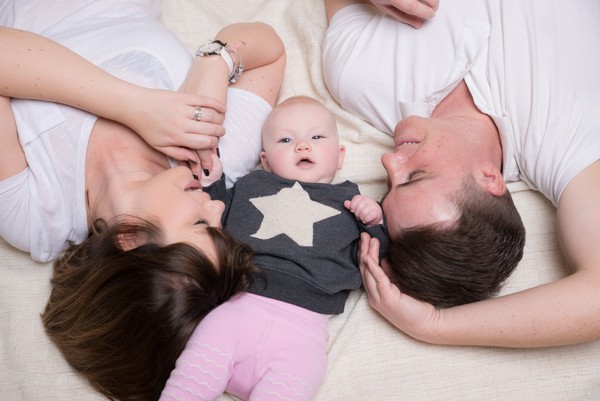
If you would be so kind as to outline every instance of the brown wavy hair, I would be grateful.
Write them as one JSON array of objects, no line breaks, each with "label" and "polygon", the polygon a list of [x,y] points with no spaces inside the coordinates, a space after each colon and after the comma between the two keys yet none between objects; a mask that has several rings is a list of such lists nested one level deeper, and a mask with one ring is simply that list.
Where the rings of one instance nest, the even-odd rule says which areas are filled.
[{"label": "brown wavy hair", "polygon": [[[114,224],[93,234],[81,244],[71,246],[54,264],[51,296],[42,317],[46,332],[72,367],[86,378],[94,388],[112,400],[157,400],[177,360],[197,324],[214,308],[247,288],[253,269],[251,264],[252,252],[248,246],[236,242],[223,230],[209,227],[208,231],[216,246],[219,264],[218,268],[200,251],[185,242],[161,246],[159,228],[149,222],[129,223]],[[133,233],[144,239],[145,243],[135,249],[124,251],[119,247],[119,235],[123,233]]]},{"label": "brown wavy hair", "polygon": [[491,298],[496,295],[505,281],[514,270],[522,257],[525,240],[525,229],[519,214],[508,191],[501,197],[493,196],[476,184],[474,179],[470,176],[463,181],[462,188],[450,197],[456,204],[460,212],[460,219],[452,226],[427,225],[404,230],[400,235],[393,239],[388,249],[387,256],[393,272],[391,279],[404,293],[439,307],[449,307]]}]

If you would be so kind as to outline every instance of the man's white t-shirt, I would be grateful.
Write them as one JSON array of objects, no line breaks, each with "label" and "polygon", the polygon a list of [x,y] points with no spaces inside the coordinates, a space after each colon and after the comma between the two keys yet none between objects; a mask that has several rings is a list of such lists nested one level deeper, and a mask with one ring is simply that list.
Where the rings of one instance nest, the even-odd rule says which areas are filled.
[{"label": "man's white t-shirt", "polygon": [[464,78],[478,108],[492,118],[499,130],[504,151],[503,174],[508,181],[522,180],[557,204],[563,189],[573,177],[600,157],[600,48],[597,41],[600,36],[600,2],[593,0],[572,2],[566,8],[564,2],[525,0],[455,0],[441,3],[435,17],[418,30],[385,16],[369,5],[353,5],[340,10],[332,19],[323,44],[323,67],[325,80],[332,94],[344,108],[369,122],[382,131],[392,133],[397,122],[409,115],[430,116],[434,108]]}]

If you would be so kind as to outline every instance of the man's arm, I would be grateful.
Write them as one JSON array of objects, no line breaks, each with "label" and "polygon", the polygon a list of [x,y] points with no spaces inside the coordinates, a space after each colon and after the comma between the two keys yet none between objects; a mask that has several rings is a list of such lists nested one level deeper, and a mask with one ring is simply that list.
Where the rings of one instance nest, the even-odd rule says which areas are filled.
[{"label": "man's arm", "polygon": [[600,284],[600,161],[597,161],[574,178],[564,191],[557,209],[558,231],[567,260],[575,268],[575,273],[557,281],[513,294],[488,300],[436,311],[432,306],[402,294],[387,278],[383,270],[375,262],[376,241],[366,239],[361,245],[361,267],[366,288],[371,305],[401,330],[422,341],[439,344],[517,347],[539,347],[578,343],[600,339],[600,299],[599,294]]}]

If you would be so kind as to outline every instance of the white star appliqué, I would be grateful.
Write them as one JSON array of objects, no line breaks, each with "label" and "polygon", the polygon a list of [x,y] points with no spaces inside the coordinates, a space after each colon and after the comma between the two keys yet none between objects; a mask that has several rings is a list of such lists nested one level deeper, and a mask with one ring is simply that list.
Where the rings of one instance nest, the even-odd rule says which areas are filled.
[{"label": "white star appliqu\u00e9", "polygon": [[311,200],[308,194],[297,181],[293,187],[281,189],[276,195],[254,198],[249,200],[264,216],[263,220],[259,229],[252,237],[263,239],[269,239],[284,233],[300,246],[313,246],[313,227],[315,223],[336,215],[340,214],[340,211],[326,205]]}]

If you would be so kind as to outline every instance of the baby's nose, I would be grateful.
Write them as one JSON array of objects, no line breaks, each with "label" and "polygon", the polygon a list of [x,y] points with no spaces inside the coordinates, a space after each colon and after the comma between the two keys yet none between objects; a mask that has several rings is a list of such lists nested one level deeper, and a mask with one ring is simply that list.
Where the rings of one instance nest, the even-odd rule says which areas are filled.
[{"label": "baby's nose", "polygon": [[306,141],[298,141],[296,145],[296,151],[305,151],[310,150],[310,144]]}]

